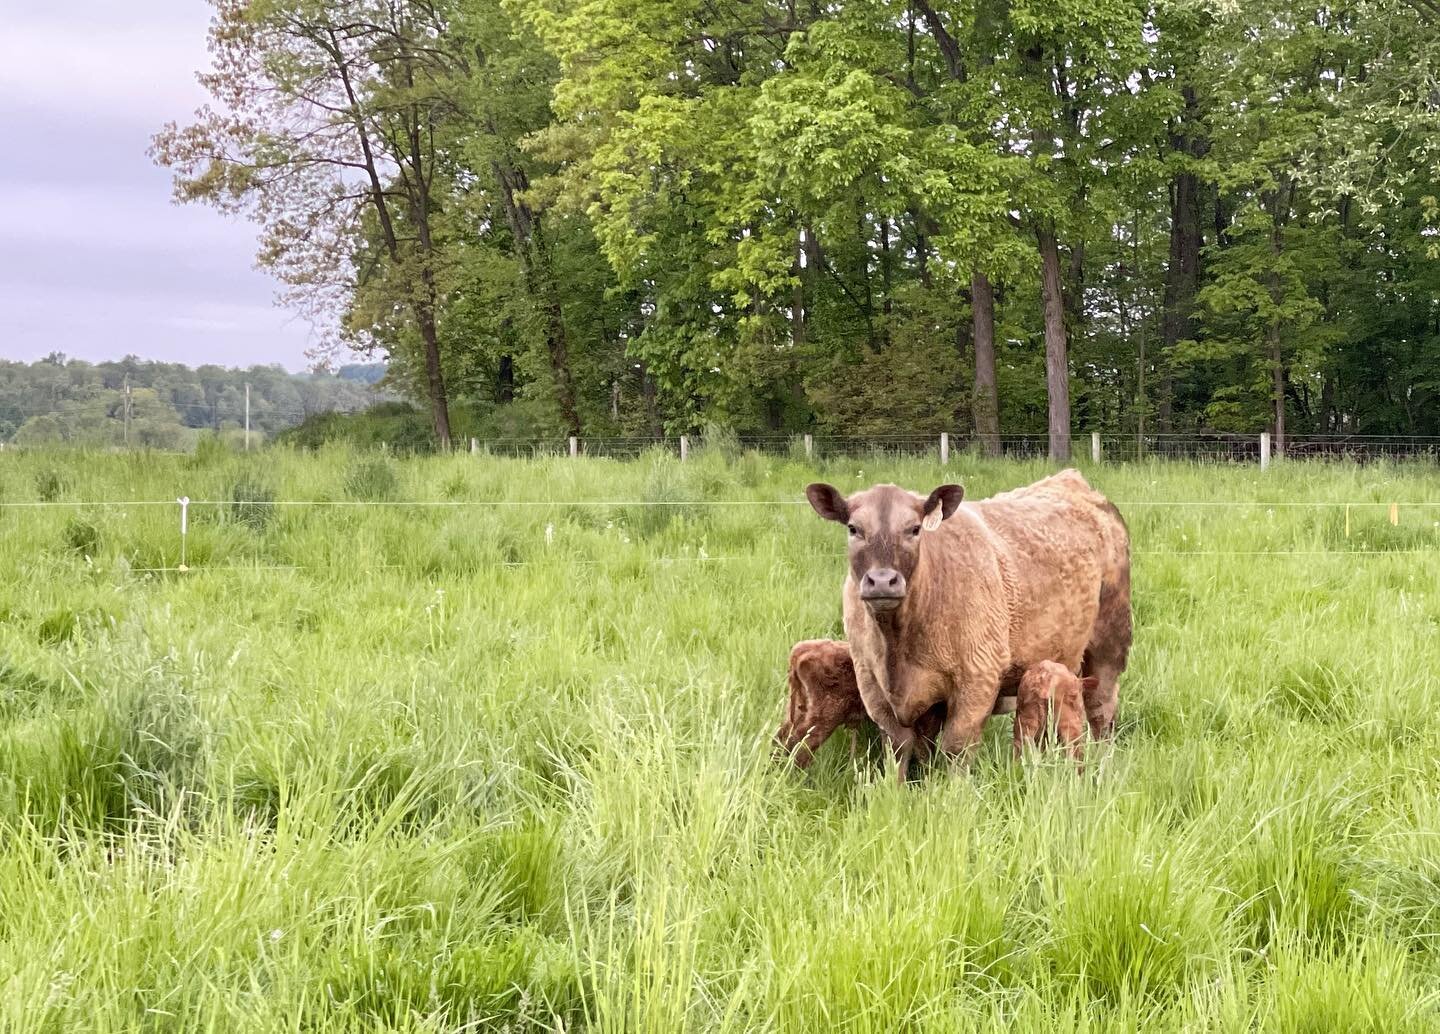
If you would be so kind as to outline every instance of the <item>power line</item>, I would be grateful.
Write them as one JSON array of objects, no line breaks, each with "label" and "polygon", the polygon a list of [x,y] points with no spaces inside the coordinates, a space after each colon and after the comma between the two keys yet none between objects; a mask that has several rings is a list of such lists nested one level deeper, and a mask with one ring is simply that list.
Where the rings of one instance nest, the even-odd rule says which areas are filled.
[{"label": "power line", "polygon": [[[578,507],[614,508],[656,507],[660,508],[751,507],[809,508],[807,500],[572,500],[304,500],[213,499],[190,501],[190,506],[215,506],[332,507],[429,508],[444,509],[467,508],[547,508],[557,510]],[[1391,507],[1429,509],[1440,508],[1440,501],[1269,501],[1257,500],[1225,501],[1111,501],[1122,510],[1153,508],[1203,509],[1360,508]],[[92,500],[0,501],[0,508],[74,508],[120,506],[175,506],[174,499],[150,500]]]}]

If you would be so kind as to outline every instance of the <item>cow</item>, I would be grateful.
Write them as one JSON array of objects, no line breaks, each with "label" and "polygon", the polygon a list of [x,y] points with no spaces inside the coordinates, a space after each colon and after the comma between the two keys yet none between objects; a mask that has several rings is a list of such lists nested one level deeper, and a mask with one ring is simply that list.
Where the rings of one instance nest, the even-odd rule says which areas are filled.
[{"label": "cow", "polygon": [[1078,768],[1082,767],[1086,721],[1083,699],[1085,691],[1094,692],[1099,681],[1095,676],[1080,677],[1056,662],[1044,661],[1026,670],[1019,683],[1013,733],[1013,751],[1016,758],[1022,757],[1027,745],[1042,747],[1047,744],[1052,725],[1057,741],[1067,748]]},{"label": "cow", "polygon": [[[774,737],[776,757],[791,759],[798,768],[805,769],[813,762],[814,755],[836,730],[843,727],[851,730],[850,753],[854,761],[858,730],[871,722],[860,693],[848,642],[828,639],[813,639],[796,643],[790,653],[788,668],[789,694],[785,718]],[[924,756],[940,731],[941,717],[937,709],[922,717],[916,749]],[[1007,713],[1014,708],[1015,698],[1001,697],[995,713]]]},{"label": "cow", "polygon": [[1032,484],[978,502],[966,503],[962,486],[945,483],[923,497],[894,485],[878,485],[847,497],[830,485],[816,482],[805,489],[810,505],[822,517],[847,527],[849,570],[843,587],[844,622],[865,710],[890,741],[902,783],[916,748],[915,721],[939,703],[946,709],[939,745],[947,755],[969,757],[1002,693],[1014,694],[1023,671],[1047,659],[1096,679],[1083,699],[1090,731],[1097,739],[1111,735],[1118,696],[1117,681],[1127,662],[1131,633],[1128,531],[1118,511],[1075,470],[1068,469]]}]

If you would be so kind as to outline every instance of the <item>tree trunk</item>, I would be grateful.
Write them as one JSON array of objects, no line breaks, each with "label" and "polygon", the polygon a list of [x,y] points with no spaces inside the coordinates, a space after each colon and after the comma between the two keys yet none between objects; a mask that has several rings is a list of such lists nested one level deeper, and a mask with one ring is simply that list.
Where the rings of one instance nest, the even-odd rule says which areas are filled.
[{"label": "tree trunk", "polygon": [[1273,423],[1274,451],[1277,456],[1283,456],[1285,451],[1285,411],[1286,375],[1281,344],[1281,329],[1279,321],[1272,321],[1267,332],[1269,342],[1273,384]]},{"label": "tree trunk", "polygon": [[[1283,331],[1282,320],[1277,314],[1269,320],[1266,330],[1268,353],[1272,376],[1273,429],[1275,454],[1282,457],[1285,450],[1286,370],[1283,352]],[[1272,220],[1270,242],[1273,261],[1267,279],[1272,302],[1277,312],[1284,299],[1284,289],[1278,269],[1279,260],[1283,250],[1283,228],[1287,222],[1293,198],[1294,183],[1287,179],[1283,179],[1267,200]]]},{"label": "tree trunk", "polygon": [[[413,110],[407,133],[411,176],[401,175],[401,183],[407,187],[407,200],[425,256],[423,272],[423,296],[410,304],[423,340],[428,397],[432,408],[432,424],[441,450],[450,448],[450,429],[447,394],[440,359],[435,313],[437,296],[430,259],[434,249],[429,230],[430,177],[425,175],[417,113]],[[349,105],[348,115],[354,127],[368,183],[368,190],[389,256],[395,264],[400,262],[399,244],[375,152],[348,61],[335,30],[327,27],[328,45],[317,40],[334,62]],[[393,146],[391,156],[403,169],[406,159],[403,146]],[[413,86],[413,76],[407,63],[405,70],[409,85]]]},{"label": "tree trunk", "polygon": [[529,186],[523,169],[496,159],[491,165],[501,189],[501,197],[514,243],[515,253],[529,294],[537,302],[544,317],[546,345],[556,392],[556,399],[569,435],[578,437],[582,433],[570,365],[566,330],[563,314],[550,272],[548,250],[544,241],[540,219],[518,195]]},{"label": "tree trunk", "polygon": [[664,431],[663,425],[660,417],[657,397],[658,393],[658,386],[646,367],[642,363],[639,370],[641,391],[643,401],[646,426],[650,435],[657,438],[662,436]]},{"label": "tree trunk", "polygon": [[514,400],[514,369],[513,356],[506,354],[500,357],[497,375],[496,392],[497,401],[502,404],[508,404]]},{"label": "tree trunk", "polygon": [[582,433],[582,425],[579,417],[570,365],[567,340],[561,307],[553,285],[547,275],[534,290],[540,298],[545,315],[546,343],[556,390],[556,398],[569,435],[579,437]]},{"label": "tree trunk", "polygon": [[911,222],[915,229],[915,241],[916,263],[918,275],[921,284],[927,288],[931,286],[932,281],[929,262],[929,238],[920,213],[917,209],[912,208],[910,212]]},{"label": "tree trunk", "polygon": [[437,331],[433,308],[428,303],[416,306],[416,315],[424,345],[427,391],[432,411],[432,422],[438,444],[442,450],[449,450],[451,443],[451,434],[448,410],[448,401],[440,359]]},{"label": "tree trunk", "polygon": [[790,322],[791,326],[791,345],[797,347],[804,344],[806,336],[805,320],[806,286],[805,242],[804,237],[805,232],[802,228],[797,235],[795,259],[793,266],[793,274],[795,281],[793,290]]},{"label": "tree trunk", "polygon": [[890,338],[890,329],[888,319],[892,313],[892,301],[893,285],[890,229],[888,216],[882,216],[879,225],[880,235],[882,280],[884,295],[882,302],[882,313],[887,319],[885,331],[885,341],[888,346]]},{"label": "tree trunk", "polygon": [[971,288],[975,369],[972,409],[976,438],[983,454],[996,457],[1000,452],[998,414],[993,287],[987,275],[979,270],[972,272]]},{"label": "tree trunk", "polygon": [[1036,236],[1042,263],[1042,291],[1044,310],[1044,330],[1046,350],[1046,374],[1049,405],[1049,458],[1056,462],[1067,462],[1070,458],[1070,411],[1067,345],[1061,266],[1058,245],[1053,226],[1047,223],[1036,228]]},{"label": "tree trunk", "polygon": [[[1200,276],[1201,251],[1203,246],[1201,183],[1197,174],[1189,168],[1182,168],[1173,175],[1169,188],[1170,216],[1169,258],[1166,269],[1163,308],[1160,401],[1156,419],[1161,432],[1170,432],[1173,389],[1170,360],[1178,342],[1195,337],[1194,311]],[[1182,89],[1184,109],[1169,141],[1171,152],[1191,158],[1201,158],[1209,150],[1209,141],[1199,134],[1199,103],[1194,88],[1186,84]]]}]

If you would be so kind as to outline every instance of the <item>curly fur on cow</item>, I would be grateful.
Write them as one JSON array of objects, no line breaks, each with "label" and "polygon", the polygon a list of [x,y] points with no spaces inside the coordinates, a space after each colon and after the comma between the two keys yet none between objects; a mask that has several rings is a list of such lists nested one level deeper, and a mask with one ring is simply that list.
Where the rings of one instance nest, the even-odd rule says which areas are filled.
[{"label": "curly fur on cow", "polygon": [[968,504],[959,485],[942,485],[925,498],[893,485],[879,485],[847,497],[830,485],[811,484],[806,493],[817,514],[848,526],[850,568],[843,590],[845,626],[865,710],[892,742],[903,782],[916,745],[915,721],[939,703],[947,709],[939,745],[948,754],[969,754],[1003,691],[1014,688],[1025,670],[1047,660],[1095,678],[1094,689],[1084,695],[1091,734],[1108,737],[1114,725],[1118,677],[1125,666],[1131,639],[1128,531],[1117,510],[1075,470],[1066,470],[1033,484]]}]

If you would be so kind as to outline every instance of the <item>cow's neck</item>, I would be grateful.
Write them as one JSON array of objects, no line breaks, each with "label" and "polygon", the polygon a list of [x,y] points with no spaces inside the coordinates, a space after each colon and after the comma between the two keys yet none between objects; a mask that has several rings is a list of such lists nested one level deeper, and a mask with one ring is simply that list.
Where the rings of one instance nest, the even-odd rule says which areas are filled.
[{"label": "cow's neck", "polygon": [[884,647],[885,691],[893,698],[896,692],[897,672],[900,665],[914,649],[926,615],[930,608],[930,587],[923,558],[908,581],[907,595],[900,606],[890,611],[871,615]]}]

